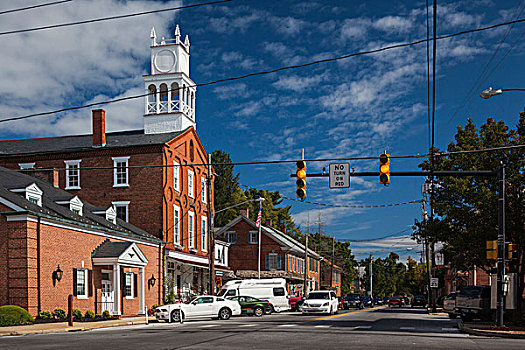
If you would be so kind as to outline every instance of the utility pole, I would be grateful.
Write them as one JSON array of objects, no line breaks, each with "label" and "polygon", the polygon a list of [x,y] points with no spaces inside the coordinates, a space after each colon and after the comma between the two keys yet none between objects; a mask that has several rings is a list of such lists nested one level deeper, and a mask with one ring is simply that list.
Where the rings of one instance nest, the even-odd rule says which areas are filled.
[{"label": "utility pole", "polygon": [[261,241],[262,235],[261,231],[262,223],[262,201],[263,200],[259,201],[260,205],[260,209],[259,213],[261,213],[261,220],[259,221],[258,234],[258,279],[262,278],[261,277]]},{"label": "utility pole", "polygon": [[[431,277],[432,277],[430,269],[430,253],[428,239],[426,236],[424,239],[424,250],[426,266],[427,278],[427,303],[429,306],[432,305]],[[428,217],[425,206],[426,201],[424,196],[426,192],[427,181],[423,186],[423,190],[422,211],[422,220],[427,223]]]},{"label": "utility pole", "polygon": [[497,327],[504,327],[504,292],[505,260],[505,182],[505,166],[502,162],[497,170],[498,188],[499,195],[498,198],[498,245],[497,268],[497,300],[496,321]]},{"label": "utility pole", "polygon": [[370,254],[370,265],[369,269],[370,279],[370,298],[372,301],[372,306],[373,304],[373,268],[373,261],[372,254]]},{"label": "utility pole", "polygon": [[332,244],[332,252],[331,261],[330,278],[330,290],[332,290],[333,286],[333,271],[334,267],[335,249],[335,237],[333,237]]},{"label": "utility pole", "polygon": [[306,236],[305,250],[304,267],[304,281],[303,292],[303,296],[306,297],[308,293],[307,287],[308,285],[308,277],[307,273],[308,267],[307,260],[308,262],[308,240],[309,236],[307,234]]},{"label": "utility pole", "polygon": [[208,252],[209,260],[209,295],[214,295],[216,290],[215,277],[215,267],[214,263],[215,257],[215,239],[213,225],[214,227],[214,220],[212,188],[213,181],[212,180],[213,176],[211,166],[211,154],[208,154],[208,166],[207,189],[208,211],[208,244],[209,248]]}]

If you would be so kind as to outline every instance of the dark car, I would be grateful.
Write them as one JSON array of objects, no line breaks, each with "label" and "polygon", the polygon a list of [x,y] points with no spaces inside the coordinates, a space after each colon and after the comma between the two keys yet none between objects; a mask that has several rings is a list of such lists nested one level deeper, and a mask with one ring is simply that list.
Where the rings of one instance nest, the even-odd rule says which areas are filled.
[{"label": "dark car", "polygon": [[343,299],[343,307],[344,309],[355,308],[362,309],[364,308],[363,297],[361,294],[357,293],[348,293]]},{"label": "dark car", "polygon": [[417,295],[412,298],[411,305],[413,307],[418,307],[416,306],[425,307],[426,305],[426,298],[422,295]]},{"label": "dark car", "polygon": [[239,302],[241,309],[241,314],[260,316],[271,313],[271,306],[268,300],[262,300],[248,296],[235,296],[233,297],[229,297],[228,299]]},{"label": "dark car", "polygon": [[390,297],[388,301],[388,306],[391,307],[396,306],[401,307],[403,303],[402,298],[403,297]]},{"label": "dark car", "polygon": [[373,304],[376,305],[382,305],[384,304],[383,299],[382,297],[374,297],[373,300]]},{"label": "dark car", "polygon": [[490,308],[491,288],[487,286],[467,286],[462,288],[456,298],[455,306],[463,321],[469,321],[475,318],[490,320],[493,316]]},{"label": "dark car", "polygon": [[363,296],[363,301],[364,307],[371,307],[373,306],[372,299],[368,296],[364,295],[366,296]]}]

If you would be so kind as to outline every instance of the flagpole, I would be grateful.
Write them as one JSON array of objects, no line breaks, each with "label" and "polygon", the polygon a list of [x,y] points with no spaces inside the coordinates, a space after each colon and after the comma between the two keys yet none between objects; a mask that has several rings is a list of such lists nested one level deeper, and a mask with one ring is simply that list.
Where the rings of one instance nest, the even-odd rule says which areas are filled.
[{"label": "flagpole", "polygon": [[261,277],[261,232],[262,208],[262,201],[259,201],[260,205],[259,215],[260,217],[258,231],[259,229],[258,236],[258,279],[262,278]]}]

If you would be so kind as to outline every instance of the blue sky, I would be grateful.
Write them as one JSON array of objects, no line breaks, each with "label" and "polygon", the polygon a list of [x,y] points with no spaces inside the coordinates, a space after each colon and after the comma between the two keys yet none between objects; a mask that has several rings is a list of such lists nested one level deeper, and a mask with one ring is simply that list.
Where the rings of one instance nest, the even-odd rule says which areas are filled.
[{"label": "blue sky", "polygon": [[[0,75],[0,119],[143,93],[142,75],[149,73],[149,32],[154,25],[158,36],[172,37],[175,25],[179,23],[183,35],[189,34],[191,45],[191,79],[199,83],[366,50],[426,38],[425,1],[338,1],[238,0],[226,4],[31,33],[1,36]],[[419,45],[273,74],[199,88],[197,92],[197,130],[207,150],[222,149],[230,153],[234,161],[297,159],[304,147],[306,158],[377,156],[386,149],[391,155],[424,154],[428,151],[426,45]],[[501,64],[496,65],[523,33],[523,24],[517,24],[512,29],[489,68],[492,72],[469,99],[467,95],[506,32],[506,27],[438,42],[436,118],[436,147],[445,148],[459,125],[470,115],[478,125],[490,116],[514,126],[524,105],[525,94],[507,93],[486,101],[477,96],[484,87],[525,87],[524,42],[519,40]],[[292,205],[295,221],[304,228],[309,222],[314,228],[320,214],[324,232],[341,239],[358,240],[409,234],[414,219],[422,217],[419,204],[374,209],[329,208],[303,203],[283,201]],[[84,0],[1,16],[0,31],[102,17],[193,3],[188,1],[140,1]],[[308,200],[330,204],[369,205],[397,203],[420,199],[423,178],[397,178],[386,188],[375,178],[353,178],[351,189],[329,190],[327,178],[308,180]],[[447,34],[515,19],[525,5],[518,1],[481,1],[440,1],[438,9],[438,35]],[[1,124],[0,139],[91,133],[91,112],[87,109],[51,116]],[[288,175],[296,169],[291,164],[237,167],[244,185],[280,191],[283,195],[295,198],[295,183]],[[143,99],[106,105],[108,131],[142,128]],[[404,256],[418,250],[409,240],[398,237],[369,244],[354,244],[354,251],[360,259],[370,252],[379,257],[393,249]],[[391,170],[416,170],[418,162],[414,160],[392,160]],[[377,161],[357,161],[350,164],[358,171],[377,170]],[[41,2],[36,0],[1,2],[0,11]],[[318,172],[329,163],[308,163],[308,172]]]}]

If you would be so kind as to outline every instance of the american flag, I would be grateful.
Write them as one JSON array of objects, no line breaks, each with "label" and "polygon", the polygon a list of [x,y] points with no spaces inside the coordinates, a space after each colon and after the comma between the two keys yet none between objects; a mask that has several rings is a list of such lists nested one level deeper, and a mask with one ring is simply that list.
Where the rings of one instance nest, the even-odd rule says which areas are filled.
[{"label": "american flag", "polygon": [[256,224],[256,227],[260,227],[261,221],[261,208],[258,213]]}]

